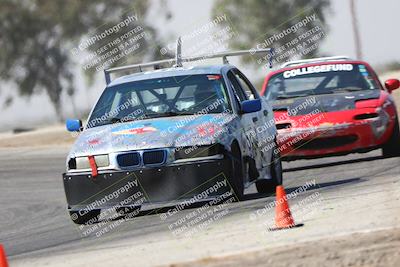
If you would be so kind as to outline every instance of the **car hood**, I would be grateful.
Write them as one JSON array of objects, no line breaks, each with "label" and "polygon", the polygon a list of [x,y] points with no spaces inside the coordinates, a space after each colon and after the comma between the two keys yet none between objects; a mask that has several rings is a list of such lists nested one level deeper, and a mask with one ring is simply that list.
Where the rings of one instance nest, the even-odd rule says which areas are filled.
[{"label": "car hood", "polygon": [[193,115],[170,117],[158,118],[100,126],[84,130],[77,139],[70,153],[71,157],[99,154],[107,154],[113,152],[135,150],[168,147],[176,147],[215,143],[225,131],[227,124],[235,117],[230,114],[208,114],[204,115]]},{"label": "car hood", "polygon": [[329,112],[356,109],[356,102],[366,100],[379,99],[380,95],[380,90],[363,90],[365,91],[348,92],[344,93],[332,94],[316,95],[282,100],[278,100],[273,103],[273,107],[274,111],[287,111],[289,116],[293,116],[304,115],[314,113],[318,110],[321,112]]}]

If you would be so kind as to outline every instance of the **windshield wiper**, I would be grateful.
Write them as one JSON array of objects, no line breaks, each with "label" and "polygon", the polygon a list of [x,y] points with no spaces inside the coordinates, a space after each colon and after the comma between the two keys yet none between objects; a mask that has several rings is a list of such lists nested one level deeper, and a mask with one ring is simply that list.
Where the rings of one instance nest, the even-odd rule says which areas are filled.
[{"label": "windshield wiper", "polygon": [[121,118],[115,117],[113,118],[112,118],[108,120],[103,122],[101,125],[104,125],[116,123],[121,123],[133,121],[137,120],[134,118],[129,118],[123,117]]},{"label": "windshield wiper", "polygon": [[147,114],[145,115],[151,118],[164,117],[166,117],[180,116],[189,115],[194,115],[194,113],[188,112],[179,112],[167,111],[169,112],[159,113],[153,113]]},{"label": "windshield wiper", "polygon": [[341,88],[337,88],[332,90],[335,91],[343,91],[347,92],[358,91],[364,90],[362,88],[356,87],[345,87]]},{"label": "windshield wiper", "polygon": [[113,123],[128,122],[136,120],[135,118],[124,118],[126,117],[118,118],[117,117],[115,118],[110,119],[110,122]]},{"label": "windshield wiper", "polygon": [[291,98],[304,97],[309,96],[306,94],[300,94],[296,95],[281,95],[277,96],[276,100],[277,99],[287,99]]},{"label": "windshield wiper", "polygon": [[273,107],[273,111],[287,111],[288,109],[288,107],[284,106],[285,107],[280,106],[282,107],[277,106],[279,107]]}]

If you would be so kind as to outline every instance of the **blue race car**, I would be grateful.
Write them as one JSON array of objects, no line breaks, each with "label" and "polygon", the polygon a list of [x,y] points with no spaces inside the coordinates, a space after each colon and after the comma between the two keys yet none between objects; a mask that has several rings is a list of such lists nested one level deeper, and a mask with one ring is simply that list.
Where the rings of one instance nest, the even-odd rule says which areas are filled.
[{"label": "blue race car", "polygon": [[[178,201],[201,201],[214,198],[230,191],[237,201],[243,199],[244,189],[255,182],[259,192],[266,193],[274,192],[275,186],[282,183],[282,171],[280,157],[276,149],[276,130],[271,107],[258,93],[246,77],[234,66],[227,64],[212,66],[201,66],[185,68],[178,59],[177,66],[123,76],[111,81],[109,73],[130,69],[159,65],[161,61],[106,70],[107,86],[92,111],[84,128],[80,120],[67,120],[68,131],[79,131],[80,133],[67,158],[67,171],[62,175],[70,216],[76,224],[96,222],[102,209],[115,209],[133,212],[148,204],[161,203],[165,205]],[[226,64],[226,56],[241,54],[237,52],[228,52],[223,55]]]}]

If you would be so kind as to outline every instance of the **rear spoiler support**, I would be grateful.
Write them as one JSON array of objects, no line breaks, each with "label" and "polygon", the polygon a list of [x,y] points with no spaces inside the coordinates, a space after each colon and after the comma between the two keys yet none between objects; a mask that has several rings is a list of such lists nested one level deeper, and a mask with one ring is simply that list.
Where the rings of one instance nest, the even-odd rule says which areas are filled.
[{"label": "rear spoiler support", "polygon": [[142,68],[151,67],[160,67],[163,65],[167,64],[174,67],[182,67],[184,62],[190,62],[208,59],[217,58],[222,58],[223,64],[229,64],[227,57],[232,56],[236,56],[261,54],[265,54],[269,53],[269,67],[272,68],[272,60],[274,52],[273,48],[258,49],[244,50],[232,51],[228,51],[216,53],[207,54],[199,56],[191,57],[182,57],[182,43],[181,38],[178,38],[177,42],[175,58],[168,59],[155,61],[144,63],[116,67],[104,70],[105,79],[107,86],[111,81],[111,73],[129,70],[138,70],[142,73]]}]

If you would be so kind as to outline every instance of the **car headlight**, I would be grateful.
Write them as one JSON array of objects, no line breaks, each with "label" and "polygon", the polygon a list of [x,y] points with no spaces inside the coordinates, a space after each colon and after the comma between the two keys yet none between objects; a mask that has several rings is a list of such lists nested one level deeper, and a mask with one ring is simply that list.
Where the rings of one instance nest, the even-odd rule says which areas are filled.
[{"label": "car headlight", "polygon": [[373,132],[376,137],[379,138],[384,134],[387,128],[389,121],[390,121],[389,116],[382,108],[377,108],[376,111],[379,115],[378,119],[375,120],[371,122]]},{"label": "car headlight", "polygon": [[198,145],[184,147],[180,147],[175,149],[175,158],[176,160],[181,159],[188,159],[192,158],[205,157],[217,155],[223,153],[223,146],[220,144],[214,144],[212,145],[206,145],[196,146]]},{"label": "car headlight", "polygon": [[[68,162],[68,169],[70,170],[89,169],[90,169],[90,164],[88,158],[89,157],[78,157],[74,158],[70,158]],[[94,158],[95,158],[96,166],[99,167],[105,167],[109,166],[110,162],[109,161],[109,156],[107,155],[95,155]]]},{"label": "car headlight", "polygon": [[382,106],[384,109],[392,104],[392,102],[388,99],[386,99],[386,100],[383,104]]}]

